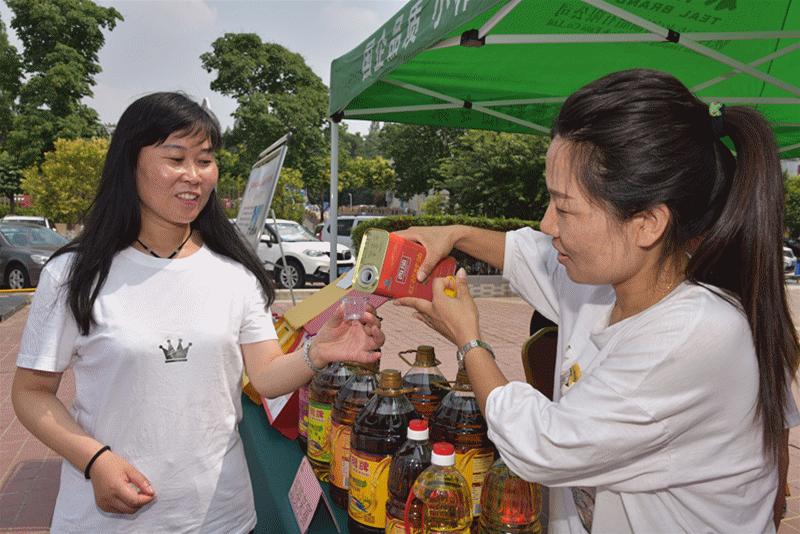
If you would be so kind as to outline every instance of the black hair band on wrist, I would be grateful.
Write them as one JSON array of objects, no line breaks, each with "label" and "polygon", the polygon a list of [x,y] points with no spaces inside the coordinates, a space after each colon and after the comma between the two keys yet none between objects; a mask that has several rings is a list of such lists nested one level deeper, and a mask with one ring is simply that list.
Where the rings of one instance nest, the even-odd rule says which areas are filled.
[{"label": "black hair band on wrist", "polygon": [[84,473],[85,479],[90,480],[90,470],[93,465],[98,458],[105,452],[111,450],[110,446],[106,445],[97,451],[89,461],[85,468]]}]

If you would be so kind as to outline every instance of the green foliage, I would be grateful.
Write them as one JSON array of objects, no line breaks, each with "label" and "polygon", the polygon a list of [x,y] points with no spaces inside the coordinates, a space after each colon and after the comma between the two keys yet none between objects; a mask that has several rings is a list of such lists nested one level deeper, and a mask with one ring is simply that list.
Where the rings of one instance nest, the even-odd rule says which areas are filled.
[{"label": "green foliage", "polygon": [[0,195],[5,196],[9,201],[9,209],[11,213],[15,213],[16,209],[14,199],[15,194],[22,193],[21,184],[22,174],[21,170],[17,165],[16,160],[6,152],[4,151],[0,153]]},{"label": "green foliage", "polygon": [[444,195],[440,193],[436,193],[429,196],[422,203],[420,210],[423,215],[443,215],[447,213],[449,209],[449,199]]},{"label": "green foliage", "polygon": [[[386,124],[380,132],[378,146],[382,155],[392,161],[397,177],[395,192],[399,198],[407,199],[418,193],[426,193],[432,188],[436,188],[443,178],[439,170],[440,161],[450,156],[452,144],[463,134],[458,130],[437,128],[429,126],[402,124]],[[371,129],[370,138],[374,137]]]},{"label": "green foliage", "polygon": [[223,148],[218,150],[215,155],[216,160],[219,173],[219,178],[217,186],[217,196],[221,199],[229,198],[227,199],[238,200],[243,193],[246,186],[249,174],[242,168],[241,163],[240,152],[228,150]]},{"label": "green foliage", "polygon": [[109,143],[106,138],[87,139],[56,139],[54,151],[46,153],[40,170],[36,165],[23,170],[22,188],[30,194],[37,212],[55,221],[72,224],[81,222],[95,195]]},{"label": "green foliage", "polygon": [[5,24],[0,20],[0,143],[4,142],[11,127],[16,99],[20,90],[22,69],[21,58],[18,54],[16,48],[9,43]]},{"label": "green foliage", "polygon": [[44,152],[54,148],[54,140],[105,135],[96,112],[80,101],[91,94],[95,75],[101,71],[97,56],[105,41],[104,30],[111,31],[122,17],[116,9],[99,6],[88,0],[7,0],[7,4],[14,14],[11,24],[23,44],[22,67],[26,82],[20,87],[17,113],[11,122],[12,127],[5,144],[6,150],[16,158],[19,166],[24,167],[41,163]]},{"label": "green foliage", "polygon": [[299,170],[284,166],[281,170],[278,185],[276,189],[271,208],[275,211],[276,217],[302,222],[303,212],[304,214],[303,193],[302,195],[303,183],[302,176]]},{"label": "green foliage", "polygon": [[[422,216],[396,216],[367,220],[355,226],[351,233],[352,241],[357,255],[365,230],[372,228],[379,228],[392,232],[398,231],[414,226],[442,226],[460,224],[503,232],[511,231],[527,226],[539,229],[539,221],[526,220],[513,218],[492,218],[457,215],[424,215]],[[455,258],[460,266],[464,266],[469,274],[484,274],[494,272],[494,270],[484,263],[459,251],[454,251],[450,254]]]},{"label": "green foliage", "polygon": [[438,168],[441,178],[440,187],[449,190],[451,203],[459,213],[492,217],[502,216],[540,219],[546,210],[548,196],[544,179],[544,168],[546,151],[550,140],[541,136],[472,130],[465,133],[456,140],[452,149],[452,157],[442,160]]},{"label": "green foliage", "polygon": [[327,149],[322,129],[327,117],[327,89],[320,79],[306,64],[302,57],[275,43],[265,43],[255,34],[228,33],[212,42],[212,50],[201,55],[202,66],[208,71],[217,73],[210,88],[237,99],[238,107],[234,114],[235,126],[225,136],[226,146],[236,146],[242,160],[248,165],[255,164],[259,152],[290,131],[293,135],[285,164],[300,170],[304,177],[315,169],[314,164],[307,166],[313,156],[321,157]]},{"label": "green foliage", "polygon": [[339,191],[347,189],[355,190],[368,188],[373,190],[386,191],[391,190],[395,183],[395,173],[389,161],[379,156],[368,158],[358,156],[346,160],[340,169],[339,178]]},{"label": "green foliage", "polygon": [[800,236],[800,176],[787,177],[784,183],[785,187],[785,225],[791,237],[795,237]]}]

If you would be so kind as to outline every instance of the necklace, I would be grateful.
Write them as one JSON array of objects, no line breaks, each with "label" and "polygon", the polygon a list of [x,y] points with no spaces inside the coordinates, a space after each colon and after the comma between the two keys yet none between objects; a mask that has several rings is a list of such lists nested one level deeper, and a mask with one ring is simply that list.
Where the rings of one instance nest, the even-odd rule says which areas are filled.
[{"label": "necklace", "polygon": [[169,256],[163,257],[159,255],[146,245],[138,238],[136,240],[148,253],[157,258],[166,259],[171,259],[175,257],[179,253],[182,248],[188,241],[192,234],[191,229],[187,236]]}]

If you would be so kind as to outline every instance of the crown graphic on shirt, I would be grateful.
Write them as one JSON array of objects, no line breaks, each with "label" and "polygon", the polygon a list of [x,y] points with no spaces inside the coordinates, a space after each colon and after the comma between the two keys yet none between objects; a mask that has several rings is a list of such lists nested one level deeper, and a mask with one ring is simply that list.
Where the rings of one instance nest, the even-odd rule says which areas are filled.
[{"label": "crown graphic on shirt", "polygon": [[188,351],[192,344],[191,342],[184,346],[183,347],[182,339],[179,338],[177,347],[173,346],[170,339],[166,339],[166,347],[159,345],[159,349],[161,349],[165,357],[165,363],[187,361],[188,357]]}]

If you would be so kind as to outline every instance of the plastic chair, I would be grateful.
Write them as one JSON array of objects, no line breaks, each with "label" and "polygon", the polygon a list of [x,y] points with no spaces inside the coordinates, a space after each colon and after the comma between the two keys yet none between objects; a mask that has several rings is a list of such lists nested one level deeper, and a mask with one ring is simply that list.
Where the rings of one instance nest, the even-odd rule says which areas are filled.
[{"label": "plastic chair", "polygon": [[558,331],[557,327],[545,327],[540,329],[527,339],[522,348],[521,355],[526,381],[552,401],[553,395],[553,385],[557,347]]}]

